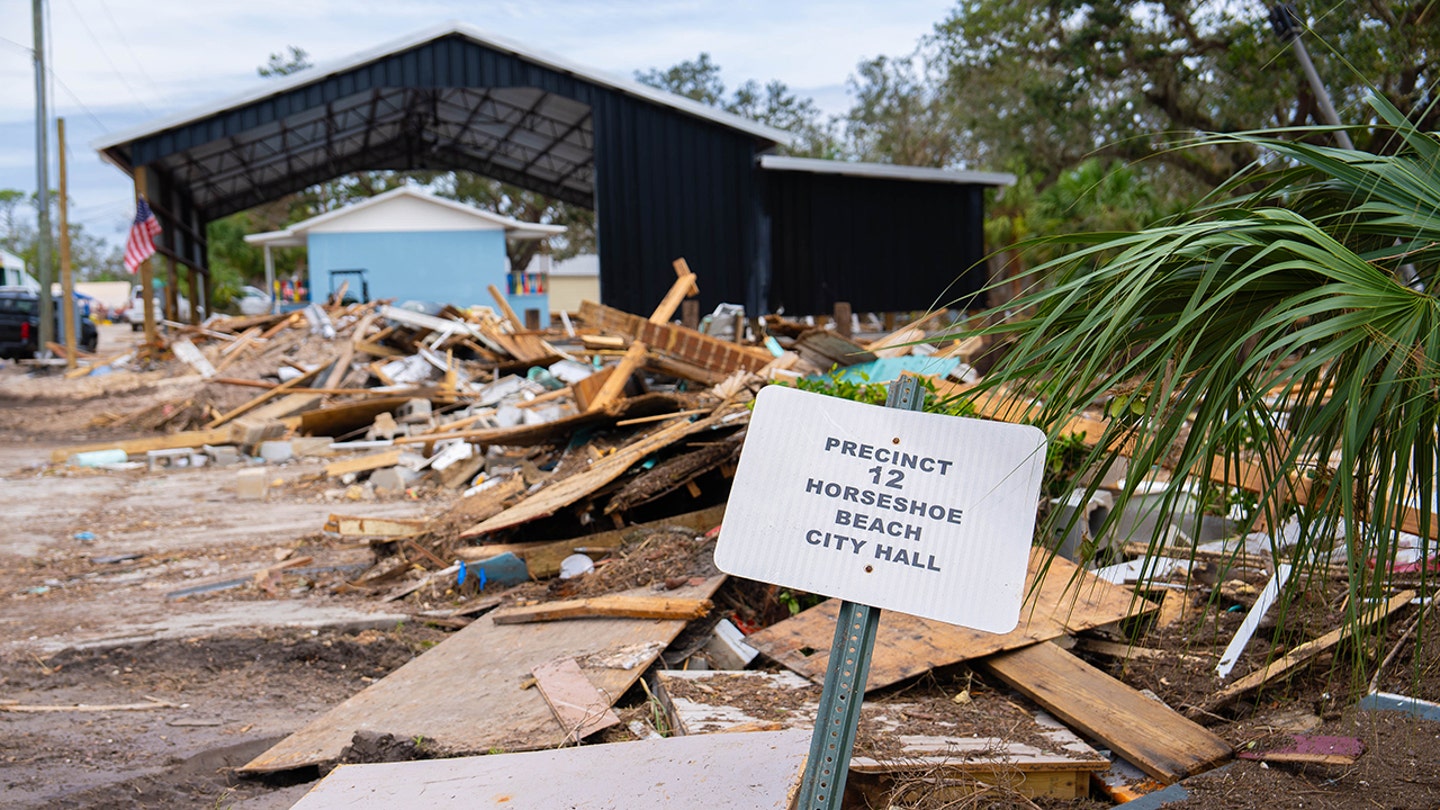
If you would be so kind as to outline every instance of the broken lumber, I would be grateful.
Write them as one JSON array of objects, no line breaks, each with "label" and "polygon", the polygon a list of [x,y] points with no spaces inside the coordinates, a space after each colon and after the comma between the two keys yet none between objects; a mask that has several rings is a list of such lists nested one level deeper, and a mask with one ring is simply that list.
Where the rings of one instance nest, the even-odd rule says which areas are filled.
[{"label": "broken lumber", "polygon": [[[578,658],[587,677],[604,694],[619,698],[688,624],[684,622],[613,618],[581,622],[496,625],[487,614],[292,734],[239,769],[243,773],[270,773],[333,762],[358,730],[412,737],[421,735],[443,749],[457,754],[486,752],[495,748],[512,751],[552,748],[565,742],[551,711],[537,690],[524,689],[517,675],[566,655]],[[698,586],[686,586],[673,592],[675,598],[711,598],[725,579],[719,575]],[[641,596],[650,592],[648,586],[625,593]],[[455,760],[445,760],[445,768],[453,768]]]},{"label": "broken lumber", "polygon": [[984,658],[980,664],[1072,727],[1106,745],[1152,777],[1168,784],[1210,768],[1232,755],[1232,747],[1216,735],[1162,703],[1144,695],[1052,643],[1041,643]]},{"label": "broken lumber", "polygon": [[1317,655],[1346,639],[1357,629],[1362,629],[1385,618],[1414,599],[1417,594],[1412,590],[1406,590],[1392,597],[1363,616],[1309,642],[1299,645],[1282,657],[1248,674],[1216,693],[1200,707],[1207,712],[1227,705],[1247,693],[1256,689],[1290,671],[1306,664]]},{"label": "broken lumber", "polygon": [[[920,618],[893,611],[882,611],[874,645],[866,689],[873,691],[944,666],[1031,644],[1113,622],[1151,610],[1154,606],[1125,589],[1100,580],[1064,558],[1050,556],[1050,552],[1037,547],[1031,551],[1026,589],[1027,597],[1017,627],[1007,634],[996,634]],[[746,637],[747,643],[794,671],[818,683],[825,678],[841,600],[832,599]],[[1048,571],[1036,588],[1037,573],[1048,564]]]},{"label": "broken lumber", "polygon": [[713,607],[709,599],[684,599],[661,596],[620,596],[612,595],[560,601],[499,609],[492,614],[493,622],[501,625],[552,621],[577,618],[614,617],[642,619],[677,619],[687,621],[705,617]]},{"label": "broken lumber", "polygon": [[575,745],[592,734],[619,723],[619,719],[610,706],[610,701],[593,686],[573,657],[565,657],[536,667],[532,670],[537,687],[565,732],[566,741]]},{"label": "broken lumber", "polygon": [[359,517],[331,514],[324,525],[324,530],[344,536],[379,537],[414,537],[425,533],[431,527],[431,521],[426,519],[410,519]]},{"label": "broken lumber", "polygon": [[651,324],[668,324],[683,300],[691,296],[700,295],[695,275],[683,258],[674,260],[673,265],[677,278],[662,301],[648,319]]},{"label": "broken lumber", "polygon": [[298,387],[307,382],[324,369],[323,365],[305,372],[294,378],[264,392],[251,400],[212,420],[206,427],[213,428],[221,426],[235,418],[248,412],[284,393],[288,393],[290,389]]},{"label": "broken lumber", "polygon": [[741,410],[717,410],[707,418],[694,422],[682,422],[667,426],[640,438],[597,461],[588,469],[544,488],[505,511],[462,532],[460,538],[473,538],[550,515],[620,477],[631,466],[650,454],[692,434],[715,427],[734,416],[739,420],[748,416]]},{"label": "broken lumber", "polygon": [[643,362],[647,349],[644,343],[638,341],[631,344],[617,366],[604,380],[598,391],[583,404],[583,410],[588,411],[603,410],[618,398],[633,374]]},{"label": "broken lumber", "polygon": [[400,462],[402,450],[398,448],[370,454],[351,459],[347,459],[327,464],[324,469],[327,476],[332,477],[338,477],[351,472],[357,473],[394,466]]},{"label": "broken lumber", "polygon": [[72,455],[96,450],[121,449],[130,454],[138,455],[154,450],[165,450],[192,447],[198,448],[206,444],[215,445],[233,443],[234,433],[231,428],[227,427],[182,432],[136,439],[92,443],[61,448],[52,451],[51,460],[57,463],[66,462]]},{"label": "broken lumber", "polygon": [[738,370],[757,372],[774,359],[768,351],[720,340],[696,331],[669,324],[653,324],[644,318],[589,301],[583,301],[580,316],[587,324],[618,333],[645,343],[651,350],[700,367],[707,370],[727,375]]}]

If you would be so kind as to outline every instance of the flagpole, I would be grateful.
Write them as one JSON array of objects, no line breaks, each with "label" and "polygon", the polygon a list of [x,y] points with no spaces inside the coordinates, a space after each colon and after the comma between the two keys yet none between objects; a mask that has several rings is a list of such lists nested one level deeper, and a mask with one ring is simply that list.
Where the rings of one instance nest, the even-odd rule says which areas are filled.
[{"label": "flagpole", "polygon": [[[139,268],[140,284],[142,291],[144,318],[144,332],[145,352],[148,360],[152,361],[157,359],[159,346],[156,327],[156,316],[154,304],[152,254],[140,263]],[[139,198],[148,197],[148,180],[146,167],[142,165],[134,167],[133,174],[138,205]]]}]

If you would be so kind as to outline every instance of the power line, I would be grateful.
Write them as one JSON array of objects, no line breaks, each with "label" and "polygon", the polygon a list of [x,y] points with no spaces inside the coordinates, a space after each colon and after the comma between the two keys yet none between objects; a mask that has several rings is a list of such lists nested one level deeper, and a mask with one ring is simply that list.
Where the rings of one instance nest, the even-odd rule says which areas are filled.
[{"label": "power line", "polygon": [[117,37],[124,47],[141,75],[156,95],[161,97],[165,95],[159,86],[147,72],[142,61],[137,56],[124,34],[123,30],[118,24],[106,1],[100,0],[101,7]]},{"label": "power line", "polygon": [[113,72],[138,104],[150,115],[154,115],[153,111],[147,105],[129,82],[124,73],[120,71],[109,55],[100,40],[85,20],[84,16],[75,5],[74,0],[68,0],[70,7],[86,32]]}]

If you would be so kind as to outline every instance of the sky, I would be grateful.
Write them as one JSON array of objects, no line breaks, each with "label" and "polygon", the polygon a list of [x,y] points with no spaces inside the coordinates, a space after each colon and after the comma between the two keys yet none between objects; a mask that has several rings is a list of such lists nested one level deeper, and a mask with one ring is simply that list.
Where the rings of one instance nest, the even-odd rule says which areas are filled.
[{"label": "sky", "polygon": [[[46,61],[53,80],[50,95],[50,186],[59,187],[53,117],[64,116],[71,221],[83,224],[88,232],[120,243],[133,213],[133,187],[127,174],[100,160],[92,145],[96,140],[155,120],[212,104],[263,84],[255,69],[291,44],[305,49],[318,67],[447,21],[458,21],[592,68],[632,79],[636,70],[664,68],[709,52],[729,90],[749,79],[784,81],[797,95],[811,97],[826,114],[840,114],[850,107],[846,84],[860,61],[878,56],[906,56],[948,13],[957,0],[709,0],[543,0],[486,2],[438,0],[47,0]],[[36,190],[32,0],[0,0],[0,189]]]}]

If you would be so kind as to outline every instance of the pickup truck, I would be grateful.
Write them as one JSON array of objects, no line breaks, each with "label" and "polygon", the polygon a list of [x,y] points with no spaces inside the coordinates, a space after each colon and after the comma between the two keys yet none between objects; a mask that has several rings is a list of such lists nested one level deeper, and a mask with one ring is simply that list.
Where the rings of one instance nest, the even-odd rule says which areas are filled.
[{"label": "pickup truck", "polygon": [[[17,359],[34,357],[39,349],[39,297],[37,292],[22,288],[0,288],[0,358]],[[88,318],[80,318],[81,327],[77,343],[80,350],[94,353],[98,343],[98,332],[94,323]],[[56,342],[60,342],[62,333],[60,324],[63,313],[62,301],[57,297],[54,301]]]}]

